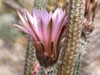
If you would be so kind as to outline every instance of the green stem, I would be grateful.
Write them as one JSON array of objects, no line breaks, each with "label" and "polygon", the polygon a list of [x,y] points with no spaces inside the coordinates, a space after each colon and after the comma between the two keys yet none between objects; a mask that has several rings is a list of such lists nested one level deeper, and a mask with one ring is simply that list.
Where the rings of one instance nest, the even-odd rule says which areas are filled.
[{"label": "green stem", "polygon": [[45,7],[46,3],[46,0],[34,0],[34,3],[33,8],[38,8],[36,9],[40,10]]},{"label": "green stem", "polygon": [[81,54],[79,52],[79,54],[76,61],[74,69],[73,75],[80,75],[80,71],[82,64],[81,62],[82,58]]},{"label": "green stem", "polygon": [[[26,56],[25,60],[27,60],[25,62],[24,75],[31,75],[31,70],[33,66],[33,63],[37,60],[36,55],[35,47],[32,45],[30,41],[28,41],[27,48]],[[38,8],[36,9],[40,10],[45,6],[46,0],[34,0],[34,3],[33,8]],[[29,38],[31,39],[30,35]]]},{"label": "green stem", "polygon": [[[31,71],[33,64],[33,62],[37,60],[36,57],[35,53],[35,49],[34,46],[31,45],[30,41],[28,41],[26,54],[25,65],[24,71],[24,75],[31,75]],[[30,36],[29,38],[31,38]]]}]

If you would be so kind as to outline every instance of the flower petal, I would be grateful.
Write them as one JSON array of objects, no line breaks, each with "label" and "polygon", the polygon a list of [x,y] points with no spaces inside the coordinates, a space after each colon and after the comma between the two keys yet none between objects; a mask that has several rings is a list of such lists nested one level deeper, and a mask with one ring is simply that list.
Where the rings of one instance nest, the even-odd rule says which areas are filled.
[{"label": "flower petal", "polygon": [[47,25],[49,21],[49,15],[46,9],[44,7],[41,12],[41,17],[45,26],[47,26]]},{"label": "flower petal", "polygon": [[36,16],[37,19],[41,18],[40,17],[40,13],[35,7],[33,10],[33,16]]},{"label": "flower petal", "polygon": [[29,34],[28,30],[21,26],[17,24],[13,24],[13,26],[17,27],[23,31]]},{"label": "flower petal", "polygon": [[[62,25],[64,21],[65,17],[65,13],[62,12],[62,10],[59,10],[59,14],[62,13],[64,14],[62,15],[57,18],[56,19],[56,20],[54,21],[53,19],[53,23],[57,25],[52,25],[54,26],[53,29],[54,30],[52,36],[52,41],[57,40],[56,36],[60,35],[58,33],[62,27],[64,25]],[[56,23],[55,21],[57,21]],[[59,20],[59,18],[60,18],[60,19]]]},{"label": "flower petal", "polygon": [[52,18],[51,18],[48,24],[47,30],[46,33],[47,31],[46,35],[47,43],[51,41],[52,33],[52,29],[53,23]]},{"label": "flower petal", "polygon": [[57,8],[54,13],[53,16],[53,18],[57,18],[55,17],[57,16],[60,9],[58,8]]},{"label": "flower petal", "polygon": [[[38,40],[36,36],[32,30],[29,24],[27,23],[26,22],[19,12],[17,11],[18,14],[23,24],[28,31],[29,31],[30,35],[32,35],[32,36],[36,42]],[[25,11],[25,15],[26,17],[26,13]]]},{"label": "flower petal", "polygon": [[[35,33],[38,34],[38,29],[36,23],[34,24],[34,21],[33,21],[34,20],[33,17],[30,15],[30,13],[27,11],[27,9],[25,9],[25,12],[26,12],[26,17],[27,17],[27,20],[33,32]],[[37,20],[35,19],[35,20]],[[36,22],[36,21],[35,22]]]},{"label": "flower petal", "polygon": [[29,28],[26,22],[18,10],[17,13],[21,21],[28,30]]}]

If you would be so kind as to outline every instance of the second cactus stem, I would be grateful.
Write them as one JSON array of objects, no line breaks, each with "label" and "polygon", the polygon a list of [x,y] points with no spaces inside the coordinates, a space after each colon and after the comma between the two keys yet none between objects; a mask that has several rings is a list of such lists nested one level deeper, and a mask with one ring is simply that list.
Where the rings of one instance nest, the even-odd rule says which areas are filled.
[{"label": "second cactus stem", "polygon": [[63,63],[59,66],[59,70],[58,73],[59,71],[58,75],[73,75],[74,68],[77,56],[78,56],[78,45],[80,41],[79,42],[81,31],[82,22],[84,18],[85,0],[70,0],[70,11],[68,25],[67,31],[68,29],[68,34],[67,45],[64,51],[63,52],[62,59],[63,57],[62,62]]}]

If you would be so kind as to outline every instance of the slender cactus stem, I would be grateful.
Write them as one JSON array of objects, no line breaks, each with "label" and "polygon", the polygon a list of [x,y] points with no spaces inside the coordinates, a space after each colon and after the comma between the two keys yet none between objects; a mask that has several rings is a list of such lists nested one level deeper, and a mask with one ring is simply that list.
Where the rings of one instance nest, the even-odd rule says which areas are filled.
[{"label": "slender cactus stem", "polygon": [[80,52],[79,54],[76,61],[74,69],[73,75],[80,75],[80,70],[82,65],[81,60],[82,62],[82,57]]},{"label": "slender cactus stem", "polygon": [[[24,75],[31,75],[31,71],[33,64],[33,62],[37,60],[36,58],[35,51],[34,45],[33,47],[30,42],[29,40],[27,44],[27,48],[26,55],[25,62]],[[31,38],[30,35],[29,38]]]},{"label": "slender cactus stem", "polygon": [[40,10],[45,7],[46,3],[46,0],[34,0],[34,3],[33,8],[38,8],[36,9]]},{"label": "slender cactus stem", "polygon": [[67,31],[68,29],[68,35],[67,46],[65,47],[68,48],[63,51],[62,59],[63,57],[62,62],[63,63],[59,66],[59,70],[58,73],[59,71],[58,75],[73,75],[74,68],[77,56],[78,56],[78,45],[80,41],[79,42],[81,32],[81,28],[82,22],[84,18],[84,14],[85,0],[70,0],[71,5],[70,6],[71,11],[70,9],[69,24],[68,22],[69,25]]},{"label": "slender cactus stem", "polygon": [[[86,2],[85,6],[86,4],[85,8],[85,12],[84,16],[85,18],[83,22],[83,29],[81,35],[79,46],[78,51],[79,49],[79,54],[77,58],[78,58],[75,65],[74,70],[74,74],[72,75],[80,75],[80,70],[82,65],[81,60],[82,60],[82,56],[85,54],[88,47],[88,43],[90,42],[89,38],[88,38],[91,32],[93,31],[94,27],[93,23],[96,12],[97,4],[97,0],[86,0]],[[86,30],[86,28],[87,28],[87,29]]]},{"label": "slender cactus stem", "polygon": [[[35,47],[32,45],[30,41],[28,41],[27,48],[26,57],[25,61],[26,60],[25,62],[24,75],[31,75],[31,70],[33,66],[33,63],[37,60],[36,56]],[[46,0],[34,0],[34,3],[33,8],[38,8],[36,9],[40,10],[45,6]],[[30,35],[29,38],[31,39]]]}]

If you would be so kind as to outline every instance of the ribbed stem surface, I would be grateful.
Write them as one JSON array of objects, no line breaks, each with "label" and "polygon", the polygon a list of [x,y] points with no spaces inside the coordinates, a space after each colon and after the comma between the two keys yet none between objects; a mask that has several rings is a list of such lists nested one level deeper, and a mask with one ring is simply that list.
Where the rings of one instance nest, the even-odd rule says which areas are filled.
[{"label": "ribbed stem surface", "polygon": [[70,9],[69,23],[67,24],[69,24],[68,29],[68,34],[67,47],[68,48],[63,51],[62,59],[63,57],[62,62],[62,63],[59,67],[59,71],[57,72],[61,72],[57,74],[60,75],[72,75],[73,73],[74,68],[76,60],[76,58],[78,54],[78,44],[80,41],[79,42],[81,31],[82,20],[84,19],[84,14],[85,0],[70,0],[71,5],[70,6],[71,11]]},{"label": "ribbed stem surface", "polygon": [[34,4],[33,9],[34,7],[37,8],[39,10],[41,10],[44,6],[45,8],[46,0],[34,0]]},{"label": "ribbed stem surface", "polygon": [[28,41],[26,54],[25,66],[24,71],[24,75],[31,75],[31,71],[33,64],[33,62],[37,60],[36,58],[35,51],[34,45],[33,47],[29,41]]},{"label": "ribbed stem surface", "polygon": [[[33,67],[34,62],[37,60],[36,55],[35,48],[34,47],[30,42],[29,40],[28,42],[26,56],[25,67],[24,71],[24,75],[31,75],[31,70]],[[46,0],[34,0],[34,3],[33,8],[38,8],[36,9],[41,10],[45,5]],[[32,38],[30,37],[29,37],[30,39]]]}]

